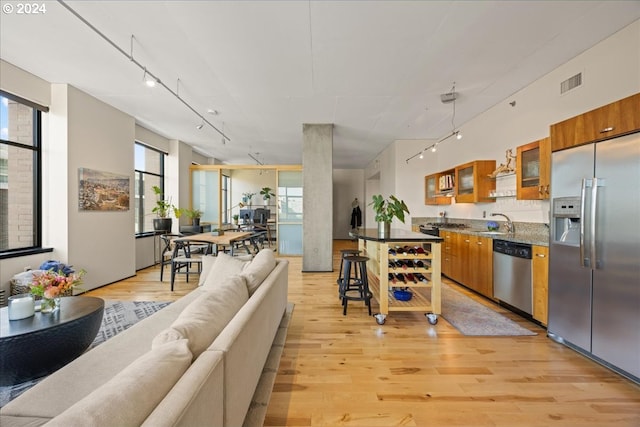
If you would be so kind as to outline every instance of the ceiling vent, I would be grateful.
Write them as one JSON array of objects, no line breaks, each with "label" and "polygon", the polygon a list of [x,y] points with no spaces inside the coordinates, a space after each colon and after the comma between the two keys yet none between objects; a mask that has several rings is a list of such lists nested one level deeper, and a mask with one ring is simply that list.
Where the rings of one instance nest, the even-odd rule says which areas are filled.
[{"label": "ceiling vent", "polygon": [[561,83],[561,88],[560,86],[561,94],[561,95],[573,89],[582,85],[582,73],[579,73],[575,75],[562,82]]}]

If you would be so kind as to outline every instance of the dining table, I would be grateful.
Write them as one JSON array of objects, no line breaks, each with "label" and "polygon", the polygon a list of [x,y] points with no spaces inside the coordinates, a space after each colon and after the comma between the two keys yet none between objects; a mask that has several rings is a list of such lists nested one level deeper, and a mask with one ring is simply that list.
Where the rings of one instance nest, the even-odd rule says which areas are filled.
[{"label": "dining table", "polygon": [[174,242],[178,241],[194,243],[204,243],[210,245],[206,253],[217,254],[220,247],[229,247],[230,254],[233,255],[235,243],[239,243],[246,249],[248,253],[251,253],[249,249],[246,245],[246,239],[254,233],[247,231],[225,231],[223,235],[215,235],[209,232],[188,235],[172,239]]}]

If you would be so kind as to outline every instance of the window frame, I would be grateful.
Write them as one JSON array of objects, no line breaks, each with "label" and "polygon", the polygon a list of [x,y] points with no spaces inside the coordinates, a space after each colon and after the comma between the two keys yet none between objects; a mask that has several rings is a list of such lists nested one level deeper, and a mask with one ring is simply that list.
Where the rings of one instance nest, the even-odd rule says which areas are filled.
[{"label": "window frame", "polygon": [[33,138],[32,145],[28,145],[7,139],[0,138],[0,143],[9,147],[14,147],[20,149],[32,151],[33,170],[32,205],[33,212],[32,235],[32,245],[27,247],[0,249],[0,259],[10,258],[46,252],[51,252],[53,248],[42,248],[42,217],[43,219],[42,192],[42,113],[47,113],[50,108],[38,104],[0,89],[0,96],[14,101],[33,109],[32,124],[33,127],[32,132]]},{"label": "window frame", "polygon": [[147,150],[153,151],[159,154],[160,165],[159,166],[160,173],[150,172],[144,171],[134,168],[134,183],[138,183],[138,188],[133,192],[139,196],[134,198],[134,202],[137,206],[134,206],[134,213],[137,208],[138,215],[134,215],[136,223],[140,225],[142,230],[135,233],[135,237],[140,237],[155,234],[155,230],[144,230],[144,218],[146,213],[144,211],[144,180],[142,179],[144,175],[153,176],[159,178],[160,186],[163,195],[165,192],[165,162],[167,153],[161,150],[137,140],[134,143],[134,157],[135,155],[135,146],[138,145]]}]

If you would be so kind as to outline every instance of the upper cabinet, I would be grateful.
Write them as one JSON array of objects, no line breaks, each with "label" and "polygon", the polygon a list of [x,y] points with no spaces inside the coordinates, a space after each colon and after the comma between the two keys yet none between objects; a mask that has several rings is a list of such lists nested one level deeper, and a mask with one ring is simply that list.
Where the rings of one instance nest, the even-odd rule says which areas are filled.
[{"label": "upper cabinet", "polygon": [[551,150],[556,151],[571,147],[605,139],[624,134],[640,129],[640,93],[639,93],[561,122],[551,125],[550,131],[551,139]]},{"label": "upper cabinet", "polygon": [[496,168],[496,160],[478,160],[455,167],[456,199],[456,203],[473,203],[482,202],[486,203],[495,202],[495,198],[490,198],[490,192],[495,190],[496,181],[488,177]]},{"label": "upper cabinet", "polygon": [[550,160],[551,155],[550,144],[550,139],[549,137],[524,145],[517,147],[516,177],[517,187],[517,199],[522,200],[526,199],[531,200],[548,199],[550,192]]},{"label": "upper cabinet", "polygon": [[454,188],[454,170],[450,170],[430,175],[425,177],[425,205],[440,205],[451,204],[451,196],[453,196]]}]

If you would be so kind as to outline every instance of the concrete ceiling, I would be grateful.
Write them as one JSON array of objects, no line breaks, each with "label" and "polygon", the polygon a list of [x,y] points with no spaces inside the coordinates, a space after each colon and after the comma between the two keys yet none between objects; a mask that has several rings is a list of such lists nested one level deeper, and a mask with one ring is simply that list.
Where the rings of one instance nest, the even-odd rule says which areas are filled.
[{"label": "concrete ceiling", "polygon": [[457,93],[455,127],[462,127],[466,122],[640,17],[640,1],[286,1],[67,1],[67,5],[158,78],[232,140],[226,144],[212,127],[195,128],[202,120],[162,87],[148,88],[142,82],[144,72],[57,1],[45,1],[46,13],[34,14],[0,13],[0,58],[50,82],[70,84],[135,117],[139,124],[168,138],[185,141],[198,152],[231,164],[253,164],[250,154],[267,164],[301,164],[302,123],[334,123],[334,168],[362,168],[395,139],[438,139],[452,132],[452,104],[442,104],[439,95],[450,91],[455,80]]}]

